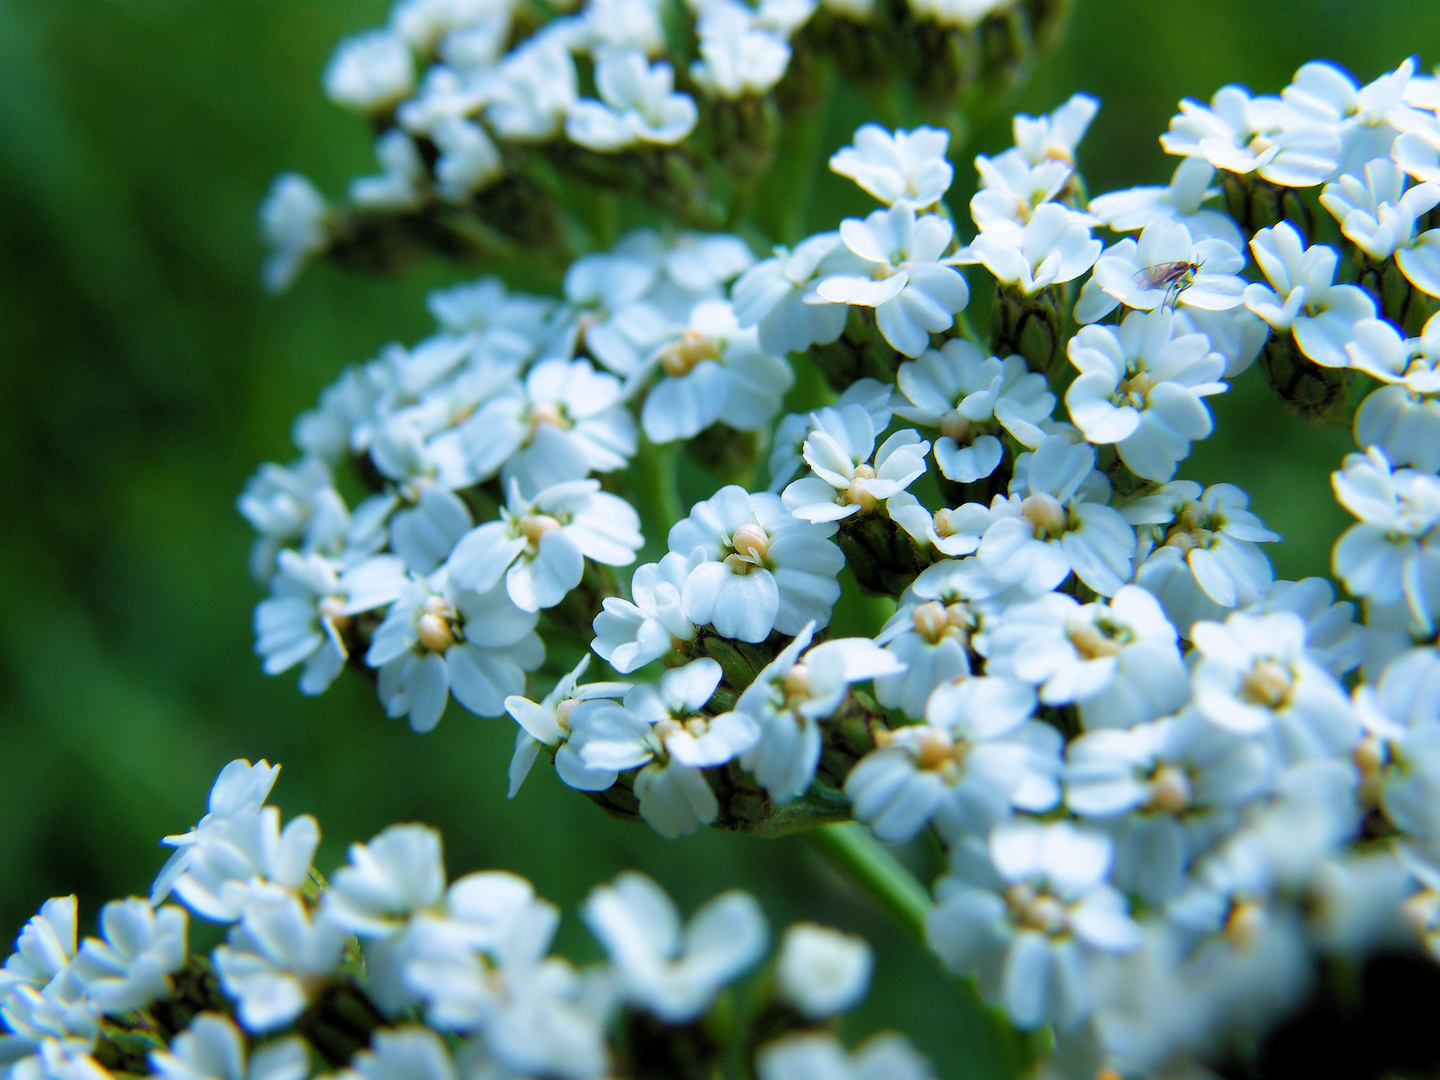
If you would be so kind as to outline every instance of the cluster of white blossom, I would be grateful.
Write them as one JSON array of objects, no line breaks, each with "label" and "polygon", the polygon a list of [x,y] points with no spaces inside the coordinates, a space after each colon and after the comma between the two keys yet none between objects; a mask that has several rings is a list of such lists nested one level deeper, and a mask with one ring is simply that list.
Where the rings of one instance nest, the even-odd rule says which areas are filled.
[{"label": "cluster of white blossom", "polygon": [[[291,172],[278,177],[261,213],[264,237],[272,251],[264,273],[269,288],[284,290],[310,259],[365,240],[362,222],[409,214],[421,221],[420,230],[445,230],[445,212],[466,209],[515,181],[527,187],[537,182],[529,160],[538,156],[565,171],[579,170],[604,186],[620,184],[620,174],[604,162],[575,160],[576,153],[643,158],[645,153],[683,147],[696,152],[725,113],[743,117],[758,105],[775,108],[775,91],[792,63],[792,42],[820,12],[865,34],[880,34],[893,14],[871,0],[686,0],[683,27],[669,27],[660,0],[587,0],[574,12],[568,2],[538,25],[536,10],[510,0],[396,0],[388,24],[342,41],[324,73],[324,89],[333,102],[367,116],[379,129],[375,149],[381,173],[352,180],[345,207],[333,208],[305,177]],[[975,37],[971,48],[984,48],[987,37],[976,29],[988,20],[1007,28],[1020,0],[912,0],[910,7],[920,29],[893,27],[905,33],[943,32]],[[649,199],[674,179],[653,165],[636,164],[635,187]],[[503,231],[513,225],[514,198],[490,223]],[[704,166],[686,159],[687,184],[703,183]],[[825,32],[817,32],[802,49],[824,48]]]},{"label": "cluster of white blossom", "polygon": [[[931,1080],[930,1068],[902,1036],[883,1033],[850,1053],[830,1032],[831,1021],[865,997],[874,957],[863,939],[807,922],[787,928],[747,1025],[695,1027],[736,981],[766,958],[768,923],[753,897],[733,889],[714,898],[685,922],[665,891],[644,875],[629,872],[591,891],[581,914],[606,953],[606,961],[581,969],[548,951],[561,917],[523,878],[500,871],[475,872],[447,884],[439,834],[423,825],[395,825],[349,851],[349,861],[318,889],[311,863],[320,835],[315,819],[304,815],[284,824],[267,800],[280,768],[238,759],[223,769],[211,793],[208,813],[189,832],[164,839],[176,850],[147,899],[134,897],[104,905],[98,938],[79,940],[76,897],[52,898],[23,928],[0,973],[0,1074],[12,1080],[98,1080],[148,1074],[167,1080],[411,1080],[416,1079],[581,1080],[655,1074],[645,1054],[664,1056],[667,1039],[684,1040],[687,1052],[717,1064],[738,1048],[762,1080],[841,1080],[874,1060],[895,1080]],[[207,963],[187,948],[188,914],[229,928]],[[643,1018],[648,1044],[617,1036]],[[162,903],[172,893],[184,907]]]},{"label": "cluster of white blossom", "polygon": [[[364,642],[388,710],[431,728],[451,691],[472,711],[518,722],[511,795],[544,749],[562,781],[675,837],[707,824],[746,829],[850,815],[888,843],[933,831],[949,854],[927,921],[930,946],[1023,1029],[1054,1027],[1058,1075],[1141,1074],[1241,1047],[1304,997],[1319,957],[1423,941],[1440,948],[1440,332],[1440,80],[1407,63],[1365,86],[1329,62],[1307,63],[1278,96],[1225,86],[1206,105],[1186,99],[1160,143],[1181,160],[1171,182],[1086,198],[1075,153],[1099,103],[1079,94],[1046,118],[1016,117],[1014,147],[975,160],[974,235],[964,244],[944,200],[953,180],[946,130],[862,127],[829,163],[883,205],[758,260],[736,236],[638,233],[571,266],[563,304],[510,295],[493,279],[434,296],[441,334],[347,374],[296,427],[303,462],[261,471],[241,503],[262,536],[254,562],[274,583],[256,623],[269,672],[306,662],[302,688],[318,692]],[[1333,416],[1347,388],[1378,384],[1354,412],[1355,452],[1334,475],[1335,496],[1359,520],[1334,547],[1333,569],[1355,603],[1321,579],[1277,581],[1262,545],[1277,541],[1238,486],[1175,478],[1181,463],[1214,426],[1207,402],[1256,363],[1290,408]],[[751,431],[769,436],[768,482],[719,483],[678,521],[652,498],[645,526],[668,531],[664,556],[633,570],[628,599],[584,585],[589,565],[629,566],[643,545],[633,501],[673,482],[662,469],[630,482],[630,460],[682,439],[702,464],[705,438],[743,448]],[[542,696],[525,677],[543,662],[536,613],[567,603],[556,633],[593,618],[592,651],[625,681],[582,682],[589,656]],[[799,1042],[761,1056],[762,1077],[907,1075],[899,1064],[840,1069],[835,1046]],[[849,637],[825,634],[845,581],[892,599],[888,620]],[[378,492],[351,512],[332,489],[330,468],[347,456],[361,461]],[[609,82],[662,98],[641,41]],[[834,394],[787,399],[799,362],[817,367]],[[726,37],[758,64],[767,7]],[[620,131],[610,97],[564,125]],[[973,295],[994,298],[980,329],[965,314]],[[712,91],[730,62],[707,58]]]}]

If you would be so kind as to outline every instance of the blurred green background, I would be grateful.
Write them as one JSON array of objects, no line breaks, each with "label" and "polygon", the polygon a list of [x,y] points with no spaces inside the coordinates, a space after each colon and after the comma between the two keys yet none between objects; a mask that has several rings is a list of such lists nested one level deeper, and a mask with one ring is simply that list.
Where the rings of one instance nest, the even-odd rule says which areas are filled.
[{"label": "blurred green background", "polygon": [[[454,711],[427,737],[385,719],[367,683],[346,677],[322,699],[302,699],[290,677],[266,680],[252,654],[251,608],[261,595],[245,571],[249,531],[232,506],[259,461],[290,459],[289,423],[348,362],[368,357],[389,340],[413,341],[429,330],[422,295],[456,273],[434,264],[401,281],[363,280],[320,267],[279,300],[259,290],[255,209],[275,171],[297,168],[331,194],[373,164],[363,124],[324,101],[318,76],[337,38],[384,20],[385,0],[0,0],[0,631],[0,934],[11,933],[47,895],[78,890],[89,921],[102,900],[144,890],[164,857],[155,840],[196,820],[216,769],[236,755],[285,763],[275,800],[289,813],[314,812],[325,830],[322,870],[343,859],[343,846],[397,820],[423,820],[444,829],[451,873],[501,866],[525,874],[569,912],[593,884],[628,866],[653,874],[688,907],[731,884],[758,892],[775,921],[812,917],[870,934],[881,955],[876,991],[849,1033],[904,1024],[951,1078],[1002,1075],[999,1049],[957,989],[796,839],[764,841],[710,833],[672,843],[608,819],[540,768],[514,802],[503,799],[513,726]],[[1104,101],[1081,155],[1092,191],[1166,179],[1170,166],[1156,141],[1181,95],[1207,96],[1227,80],[1275,91],[1304,60],[1331,57],[1368,80],[1412,52],[1440,61],[1440,4],[1432,0],[1077,0],[1066,40],[1006,111],[1045,112],[1079,89]],[[1329,496],[1327,475],[1350,446],[1345,431],[1309,429],[1279,414],[1252,371],[1214,405],[1220,430],[1189,462],[1187,476],[1245,485],[1263,517],[1289,539],[1272,553],[1283,577],[1325,572],[1329,545],[1347,521]],[[1006,146],[1009,121],[987,124],[957,159],[961,187],[971,184],[970,153]],[[581,959],[591,950],[569,916],[564,944]],[[859,115],[837,125],[829,150],[839,146]]]}]

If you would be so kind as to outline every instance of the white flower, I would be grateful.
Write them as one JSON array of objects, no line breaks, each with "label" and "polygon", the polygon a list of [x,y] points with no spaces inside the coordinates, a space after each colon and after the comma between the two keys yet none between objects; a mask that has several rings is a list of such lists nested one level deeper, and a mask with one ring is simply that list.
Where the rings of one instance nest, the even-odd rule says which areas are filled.
[{"label": "white flower", "polygon": [[377,1030],[372,1037],[371,1047],[355,1054],[348,1067],[335,1074],[338,1080],[458,1080],[458,1071],[444,1043],[432,1030],[417,1026],[404,1026],[399,1028]]},{"label": "white flower", "polygon": [[1238,275],[1245,262],[1243,255],[1223,239],[1195,239],[1183,223],[1162,218],[1146,224],[1138,240],[1127,237],[1106,249],[1095,263],[1095,274],[1085,284],[1075,310],[1075,317],[1081,324],[1097,321],[1121,304],[1133,309],[1152,310],[1166,305],[1173,309],[1183,305],[1210,311],[1225,311],[1241,305],[1245,283]]},{"label": "white flower", "polygon": [[[974,159],[982,184],[970,202],[971,217],[982,232],[1005,222],[1022,227],[1030,222],[1038,208],[1050,201],[1062,191],[1074,172],[1072,165],[1063,160],[1049,159],[1032,162],[1016,148],[992,158],[982,154]],[[1082,215],[1073,220],[1080,223]],[[1083,219],[1090,225],[1094,221]]]},{"label": "white flower", "polygon": [[427,51],[435,48],[451,35],[485,26],[502,18],[508,28],[509,4],[500,0],[403,0],[392,8],[389,21],[391,27],[417,49]]},{"label": "white flower", "polygon": [[342,41],[325,70],[323,81],[327,96],[336,103],[359,111],[380,114],[392,108],[411,93],[415,85],[414,58],[405,39],[388,29],[375,29]]},{"label": "white flower", "polygon": [[694,558],[698,548],[700,555],[680,592],[685,616],[694,625],[711,624],[721,636],[752,642],[763,641],[773,629],[785,634],[796,634],[808,622],[828,623],[830,610],[841,591],[836,576],[844,564],[844,555],[830,539],[836,526],[802,522],[786,511],[778,495],[750,492],[731,484],[692,508],[690,516],[672,526],[667,541],[672,552]]},{"label": "white flower", "polygon": [[1155,219],[1175,219],[1185,226],[1194,239],[1221,239],[1237,250],[1243,250],[1244,241],[1236,224],[1224,212],[1204,209],[1204,203],[1220,193],[1210,185],[1215,175],[1215,168],[1202,158],[1190,157],[1180,161],[1168,186],[1144,186],[1108,193],[1091,199],[1086,209],[1101,222],[1117,233],[1141,231]]},{"label": "white flower", "polygon": [[175,1037],[167,1050],[155,1050],[150,1053],[150,1064],[161,1080],[304,1080],[310,1073],[309,1049],[301,1038],[291,1037],[264,1044],[251,1055],[247,1064],[244,1038],[227,1017],[213,1013],[202,1013],[192,1020],[188,1029]]},{"label": "white flower", "polygon": [[1138,586],[1126,585],[1106,603],[1081,604],[1065,594],[1052,593],[1010,607],[986,621],[984,632],[976,638],[976,648],[987,657],[986,673],[1010,675],[1037,686],[1041,701],[1050,705],[1078,702],[1085,727],[1126,727],[1170,713],[1185,703],[1189,695],[1187,674],[1176,644],[1177,633],[1152,595]]},{"label": "white flower", "polygon": [[416,209],[422,201],[429,174],[413,139],[405,132],[393,127],[377,138],[374,153],[382,171],[378,175],[358,177],[351,181],[349,192],[351,202],[365,209],[383,211],[399,211]]},{"label": "white flower", "polygon": [[772,800],[780,804],[799,797],[810,787],[819,762],[821,746],[820,721],[830,716],[843,704],[851,684],[899,672],[902,666],[896,658],[866,638],[835,638],[804,652],[813,637],[813,625],[807,624],[787,647],[763,669],[738,700],[734,711],[747,717],[760,729],[759,741],[741,757],[741,763],[765,787]]},{"label": "white flower", "polygon": [[897,374],[898,387],[912,405],[896,407],[897,415],[916,423],[939,429],[941,436],[934,445],[934,456],[943,476],[965,484],[991,475],[1000,464],[1004,452],[996,428],[1002,427],[1024,446],[1033,449],[1045,438],[1039,424],[1050,416],[1056,402],[1043,375],[1030,372],[1022,356],[988,357],[974,344],[959,338],[947,341],[940,350],[928,350],[916,360],[901,364]]},{"label": "white flower", "polygon": [[875,681],[875,697],[886,707],[899,709],[915,720],[922,719],[932,691],[942,683],[969,675],[971,671],[968,647],[977,618],[963,599],[947,603],[932,599],[901,606],[883,628],[875,640],[906,666],[904,671],[894,675],[877,677]]},{"label": "white flower", "polygon": [[596,56],[615,50],[638,50],[651,58],[666,51],[665,32],[661,16],[661,4],[655,0],[587,0],[582,16],[586,36],[576,43]]},{"label": "white flower", "polygon": [[1056,160],[1073,164],[1076,149],[1101,105],[1097,98],[1083,93],[1076,93],[1052,113],[1036,118],[1021,113],[1014,116],[1012,126],[1016,149],[1031,163],[1037,165],[1047,160]]},{"label": "white flower", "polygon": [[[777,493],[783,489],[803,465],[803,444],[814,427],[813,417],[808,413],[788,413],[777,424],[771,440],[772,446],[768,466],[770,474],[769,491]],[[853,404],[861,405],[869,413],[874,431],[885,431],[893,417],[892,400],[894,396],[891,386],[867,376],[854,382],[841,394],[832,407],[840,411]]]},{"label": "white flower", "polygon": [[773,256],[752,266],[735,282],[730,295],[740,327],[757,327],[760,348],[767,354],[776,355],[808,349],[813,343],[825,344],[836,340],[844,330],[848,313],[845,305],[818,302],[817,284],[837,271],[858,271],[866,265],[841,243],[840,234],[831,232],[810,237],[792,249],[777,247]]},{"label": "white flower", "polygon": [[1250,242],[1252,252],[1270,284],[1251,284],[1245,288],[1244,305],[1276,329],[1292,331],[1302,353],[1318,364],[1329,367],[1350,366],[1346,348],[1361,321],[1376,318],[1375,304],[1367,292],[1354,285],[1333,284],[1339,256],[1337,250],[1321,244],[1306,248],[1298,231],[1287,221],[1257,232]]},{"label": "white flower", "polygon": [[581,479],[590,473],[622,470],[636,450],[636,432],[633,418],[621,402],[621,384],[614,376],[596,371],[588,361],[553,358],[536,363],[527,373],[522,387],[511,388],[489,399],[467,420],[440,438],[455,441],[466,461],[471,483],[482,482],[500,472],[505,483],[515,478],[525,490],[539,490],[561,481]]},{"label": "white flower", "polygon": [[852,145],[842,148],[829,159],[831,171],[853,180],[864,190],[889,207],[902,202],[921,210],[931,207],[942,199],[953,181],[953,168],[945,157],[951,134],[943,129],[921,127],[909,132],[899,128],[892,133],[877,124],[865,124],[855,131]]},{"label": "white flower", "polygon": [[534,142],[550,139],[561,131],[567,117],[578,101],[578,76],[570,51],[558,36],[541,32],[519,46],[502,61],[489,81],[489,101],[485,108],[484,119],[491,130],[501,139]]},{"label": "white flower", "polygon": [[348,850],[349,864],[333,873],[329,888],[323,895],[323,914],[345,929],[364,938],[385,938],[403,929],[412,913],[436,908],[445,892],[445,877],[440,836],[435,830],[419,825],[394,825],[382,831],[368,844],[352,844]]},{"label": "white flower", "polygon": [[615,771],[587,769],[569,742],[572,715],[582,703],[599,700],[618,699],[629,689],[629,684],[608,682],[576,685],[591,661],[588,654],[538,703],[517,694],[506,697],[505,710],[519,726],[515,751],[509,769],[509,798],[513,798],[529,772],[541,746],[555,748],[555,764],[558,776],[568,785],[582,790],[604,790],[614,783]]},{"label": "white flower", "polygon": [[1248,496],[1235,485],[1222,484],[1203,489],[1192,481],[1171,481],[1150,494],[1128,500],[1120,511],[1141,532],[1141,565],[1135,576],[1138,583],[1158,598],[1171,622],[1186,636],[1196,618],[1219,618],[1223,609],[1257,602],[1274,577],[1268,558],[1254,545],[1281,539],[1248,510]]},{"label": "white flower", "polygon": [[172,975],[183,967],[188,956],[187,941],[188,919],[185,910],[168,904],[157,910],[145,900],[134,897],[110,902],[101,909],[100,924],[104,939],[87,938],[79,949],[72,971],[85,988],[85,995],[103,1013],[117,1015],[148,1006],[153,1001],[172,992]]},{"label": "white flower", "polygon": [[699,713],[717,689],[722,675],[719,664],[706,656],[664,673],[658,683],[637,685],[626,692],[622,705],[600,704],[571,713],[571,746],[586,769],[613,773],[640,767],[634,786],[641,816],[663,836],[670,840],[715,820],[720,807],[701,770],[726,763],[755,744],[759,733],[752,718],[734,711],[710,718]]},{"label": "white flower", "polygon": [[1365,397],[1355,415],[1355,440],[1361,447],[1378,446],[1394,465],[1412,465],[1423,472],[1440,472],[1440,319],[1433,316],[1427,321],[1422,338],[1404,340],[1390,323],[1378,319],[1356,323],[1354,340],[1346,346],[1353,365],[1388,384]]},{"label": "white flower", "polygon": [[681,590],[697,562],[672,551],[655,564],[646,564],[636,569],[631,581],[631,601],[609,596],[602,601],[602,611],[595,618],[593,627],[596,637],[591,647],[619,673],[628,674],[672,651],[676,641],[687,642],[694,640],[696,626],[685,616]]},{"label": "white flower", "polygon": [[499,150],[481,124],[458,117],[448,117],[436,123],[429,134],[442,154],[434,165],[437,191],[442,197],[462,203],[500,178],[504,172],[503,160]]},{"label": "white flower", "polygon": [[936,687],[929,700],[925,724],[901,727],[877,739],[877,749],[860,760],[844,781],[855,819],[868,825],[879,839],[889,842],[909,841],[930,821],[949,842],[970,834],[981,834],[1010,815],[1012,808],[1044,813],[1060,800],[1058,777],[1063,739],[1055,728],[1031,719],[1035,706],[1035,692],[1022,682],[1002,677],[961,677]]},{"label": "white flower", "polygon": [[594,888],[584,904],[584,919],[606,950],[621,979],[627,998],[672,1025],[695,1019],[707,1010],[720,989],[762,957],[766,946],[767,927],[758,905],[751,896],[735,890],[720,895],[698,910],[683,928],[673,902],[653,881],[635,872],[620,874],[611,885]]},{"label": "white flower", "polygon": [[1211,348],[1225,359],[1225,378],[1232,378],[1248,369],[1255,361],[1269,340],[1271,329],[1262,319],[1243,306],[1217,312],[1186,306],[1173,309],[1179,333],[1202,333],[1209,339]]},{"label": "white flower", "polygon": [[319,458],[306,457],[286,467],[266,462],[250,479],[236,503],[238,510],[260,535],[251,551],[251,573],[264,582],[274,573],[276,556],[281,549],[296,543],[308,551],[324,548],[343,536],[349,524],[349,516],[343,500],[334,489],[330,468]]},{"label": "white flower", "polygon": [[1091,444],[1115,443],[1121,459],[1139,477],[1161,482],[1170,480],[1178,463],[1188,455],[1191,442],[1209,436],[1214,424],[1202,398],[1225,390],[1223,357],[1210,350],[1208,338],[1200,334],[1177,334],[1173,313],[1162,308],[1151,312],[1131,311],[1119,328],[1097,325],[1083,326],[1068,344],[1068,356],[1080,373],[1067,390],[1065,400],[1072,420]]},{"label": "white flower", "polygon": [[1252,98],[1245,88],[1230,84],[1217,91],[1208,107],[1188,98],[1180,103],[1181,112],[1171,119],[1169,131],[1160,138],[1166,153],[1189,157],[1202,157],[1216,168],[1239,174],[1257,173],[1259,177],[1277,185],[1302,188],[1317,185],[1332,176],[1341,155],[1341,140],[1332,130],[1294,111],[1276,97]]},{"label": "white flower", "polygon": [[408,715],[414,731],[430,731],[441,718],[450,693],[471,712],[484,716],[501,716],[505,697],[524,690],[524,673],[542,664],[545,650],[534,630],[537,614],[521,610],[498,584],[483,595],[459,588],[441,571],[430,580],[413,579],[375,631],[365,662],[379,669],[378,693],[392,719]]},{"label": "white flower", "polygon": [[776,964],[777,996],[813,1022],[846,1012],[863,999],[869,987],[874,958],[872,949],[864,939],[811,923],[797,923],[788,927],[783,936]]},{"label": "white flower", "polygon": [[1069,743],[1065,773],[1066,805],[1075,813],[1107,826],[1116,843],[1116,858],[1111,877],[1117,886],[1140,895],[1149,905],[1160,905],[1180,891],[1192,860],[1237,824],[1237,810],[1266,791],[1275,764],[1263,743],[1216,727],[1191,709],[1179,715],[1132,728],[1089,732]]},{"label": "white flower", "polygon": [[152,886],[150,902],[155,905],[173,890],[192,912],[216,921],[231,922],[238,918],[251,891],[271,883],[287,888],[297,888],[306,881],[319,839],[318,823],[308,815],[297,816],[281,829],[279,809],[263,805],[278,773],[278,768],[239,759],[228,764],[221,772],[210,794],[209,811],[189,833],[164,837],[163,843],[177,849]]},{"label": "white flower", "polygon": [[[1048,591],[1063,582],[1072,570],[1084,583],[1102,595],[1113,595],[1130,577],[1135,534],[1121,513],[1095,498],[1108,499],[1109,484],[1094,468],[1094,449],[1087,444],[1072,444],[1062,436],[1048,436],[1035,451],[1018,457],[1009,500],[997,495],[989,510],[976,553],[981,567],[1003,585],[1021,585],[1034,592]],[[950,514],[950,526],[955,527],[957,514]]]},{"label": "white flower", "polygon": [[1376,263],[1392,258],[1412,285],[1431,296],[1440,295],[1440,230],[1431,229],[1417,234],[1417,222],[1440,202],[1440,182],[1421,183],[1406,190],[1404,173],[1388,158],[1379,158],[1366,164],[1364,178],[1343,174],[1336,182],[1326,185],[1320,200],[1342,226],[1342,232]]},{"label": "white flower", "polygon": [[904,1036],[892,1033],[881,1033],[870,1038],[849,1055],[832,1034],[792,1034],[762,1047],[757,1055],[756,1064],[759,1080],[933,1080],[933,1074],[927,1061],[915,1050]]},{"label": "white flower", "polygon": [[15,940],[15,950],[6,960],[0,975],[0,995],[19,985],[27,985],[35,989],[43,989],[68,969],[71,961],[76,956],[78,903],[74,895],[47,900],[36,915],[28,920]]},{"label": "white flower", "polygon": [[1143,944],[1140,928],[1127,916],[1125,899],[1105,882],[1113,854],[1108,837],[1063,823],[1018,822],[996,828],[983,848],[977,838],[966,842],[962,858],[952,858],[952,873],[937,885],[937,903],[928,916],[927,930],[930,945],[953,972],[977,974],[981,991],[988,1001],[1002,1003],[1012,1024],[1029,1031],[1048,1021],[1063,1030],[1073,1028],[1093,1010],[1087,973],[1098,954],[1132,952]]},{"label": "white flower", "polygon": [[312,990],[336,970],[344,952],[347,934],[322,911],[313,920],[300,899],[288,890],[274,887],[253,891],[246,901],[239,922],[231,927],[226,945],[218,947],[213,954],[214,967],[227,993],[238,1002],[237,1015],[249,1032],[267,1032],[290,1023],[308,1006]]},{"label": "white flower", "polygon": [[1362,772],[1361,791],[1380,806],[1388,820],[1402,831],[1433,848],[1435,839],[1440,836],[1440,801],[1435,797],[1440,787],[1440,722],[1432,703],[1432,687],[1437,674],[1437,655],[1433,646],[1408,649],[1388,663],[1378,679],[1355,690],[1355,707],[1367,736],[1353,757]]},{"label": "white flower", "polygon": [[934,22],[942,26],[952,26],[965,31],[972,30],[994,12],[1013,6],[1016,0],[909,0],[909,9],[917,18]]},{"label": "white flower", "polygon": [[1333,131],[1340,138],[1341,148],[1335,173],[1353,172],[1369,160],[1389,155],[1398,134],[1424,122],[1428,114],[1412,107],[1407,95],[1416,65],[1413,58],[1407,58],[1395,71],[1387,73],[1361,88],[1350,74],[1332,63],[1315,61],[1303,65],[1280,95],[1286,103],[1308,119]]},{"label": "white flower", "polygon": [[658,368],[661,378],[647,391],[640,418],[647,438],[655,445],[695,436],[718,421],[741,432],[765,429],[779,410],[784,394],[795,379],[789,363],[760,349],[756,329],[740,329],[730,302],[710,300],[697,304],[690,314],[689,325],[678,338],[659,348],[653,358],[632,377],[637,380],[650,376]]},{"label": "white flower", "polygon": [[290,286],[311,257],[321,254],[329,244],[328,225],[330,210],[324,198],[309,180],[297,174],[286,173],[277,176],[261,206],[259,213],[263,240],[270,251],[263,268],[262,278],[266,288],[272,292],[282,292]]},{"label": "white flower", "polygon": [[1352,594],[1383,603],[1406,599],[1417,618],[1429,614],[1422,585],[1425,568],[1435,559],[1434,544],[1440,537],[1440,479],[1431,474],[1410,469],[1393,470],[1382,451],[1373,446],[1364,454],[1347,455],[1342,470],[1331,475],[1336,497],[1359,521],[1343,534],[1333,550],[1333,567]]},{"label": "white flower", "polygon": [[1335,602],[1334,589],[1327,579],[1313,577],[1295,581],[1280,580],[1271,583],[1263,598],[1245,610],[1259,614],[1287,610],[1302,619],[1306,627],[1306,647],[1308,655],[1338,678],[1359,665],[1364,655],[1368,637],[1367,626],[1355,622],[1355,604],[1348,602]]},{"label": "white flower", "polygon": [[1197,709],[1209,722],[1242,735],[1270,735],[1278,740],[1281,755],[1286,764],[1313,757],[1329,757],[1350,750],[1359,740],[1359,727],[1347,695],[1332,675],[1310,657],[1305,648],[1305,623],[1290,612],[1260,615],[1233,612],[1224,623],[1199,622],[1190,630],[1199,658],[1192,671],[1192,696]]},{"label": "white flower", "polygon": [[960,250],[953,258],[959,263],[982,263],[1000,283],[1016,287],[1028,298],[1047,288],[1075,279],[1095,266],[1104,245],[1090,235],[1091,219],[1058,203],[1046,202],[1039,205],[1023,226],[1007,217],[987,222],[969,246]]},{"label": "white flower", "polygon": [[[497,1013],[489,1022],[484,1033],[484,1045],[504,1068],[497,1076],[553,1076],[563,1080],[598,1080],[609,1075],[610,1062],[605,1030],[614,996],[607,973],[581,975],[563,960],[551,957],[507,975],[504,995]],[[412,1080],[412,1073],[378,1080]]]},{"label": "white flower", "polygon": [[633,50],[603,53],[597,60],[595,78],[601,101],[581,100],[572,106],[565,120],[565,133],[575,143],[600,153],[612,153],[640,143],[667,145],[682,141],[694,128],[699,114],[694,102],[687,94],[673,92],[673,70],[668,63],[648,64],[643,53]]},{"label": "white flower", "polygon": [[555,606],[582,581],[584,559],[616,567],[630,564],[642,543],[638,515],[622,498],[600,491],[598,480],[575,480],[547,487],[531,500],[521,496],[519,484],[512,481],[500,521],[487,523],[468,532],[458,543],[447,564],[451,577],[461,586],[479,593],[488,593],[504,578],[509,599],[526,612]]},{"label": "white flower", "polygon": [[401,595],[407,580],[400,559],[380,555],[339,574],[334,564],[318,555],[303,556],[288,550],[280,552],[278,573],[271,583],[272,595],[255,608],[256,652],[264,657],[264,672],[276,676],[303,661],[306,667],[300,681],[301,693],[318,694],[325,690],[342,669],[349,655],[343,637],[354,615],[385,605]]},{"label": "white flower", "polygon": [[873,512],[879,504],[905,489],[926,471],[925,456],[931,446],[912,429],[895,432],[876,450],[875,433],[869,413],[861,406],[852,404],[841,410],[826,408],[812,414],[815,427],[804,443],[803,454],[813,473],[790,484],[781,496],[785,506],[795,517],[812,522],[838,521],[857,512]]},{"label": "white flower", "polygon": [[757,98],[764,96],[783,78],[791,58],[791,48],[783,38],[770,30],[755,24],[754,13],[748,6],[728,0],[715,0],[706,6],[695,27],[699,42],[700,59],[691,64],[690,73],[695,82],[711,96],[733,101],[749,96]]},{"label": "white flower", "polygon": [[848,250],[867,265],[860,273],[841,273],[824,278],[815,289],[819,301],[875,308],[877,324],[888,343],[907,356],[918,356],[929,345],[929,334],[949,329],[954,323],[954,314],[964,309],[970,296],[964,276],[941,260],[953,237],[953,226],[938,214],[917,215],[913,207],[901,202],[887,210],[877,210],[864,219],[844,219],[839,233]]}]

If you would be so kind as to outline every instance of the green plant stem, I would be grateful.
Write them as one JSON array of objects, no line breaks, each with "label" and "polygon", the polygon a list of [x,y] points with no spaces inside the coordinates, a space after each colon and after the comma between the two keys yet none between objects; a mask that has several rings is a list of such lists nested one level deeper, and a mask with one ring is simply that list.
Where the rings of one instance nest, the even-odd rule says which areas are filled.
[{"label": "green plant stem", "polygon": [[634,491],[636,507],[642,517],[642,528],[647,541],[647,549],[659,543],[663,554],[663,546],[670,527],[687,515],[678,490],[677,465],[680,442],[673,442],[657,446],[646,441],[642,443],[637,459],[640,466]]},{"label": "green plant stem", "polygon": [[911,873],[862,826],[854,821],[818,827],[807,834],[815,847],[838,871],[861,888],[877,903],[899,921],[923,944],[926,939],[926,923],[931,904],[927,890]]}]

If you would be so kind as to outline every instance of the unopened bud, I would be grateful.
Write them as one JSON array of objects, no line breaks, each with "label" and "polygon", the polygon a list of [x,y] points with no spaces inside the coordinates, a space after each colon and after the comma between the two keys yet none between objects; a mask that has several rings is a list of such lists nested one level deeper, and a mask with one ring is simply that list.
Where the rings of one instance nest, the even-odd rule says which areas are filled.
[{"label": "unopened bud", "polygon": [[765,530],[757,524],[751,523],[740,526],[732,536],[730,545],[738,557],[757,564],[763,563],[768,555],[770,539]]},{"label": "unopened bud", "polygon": [[798,663],[786,673],[783,683],[783,688],[787,697],[808,697],[811,692],[809,666],[803,663]]}]

